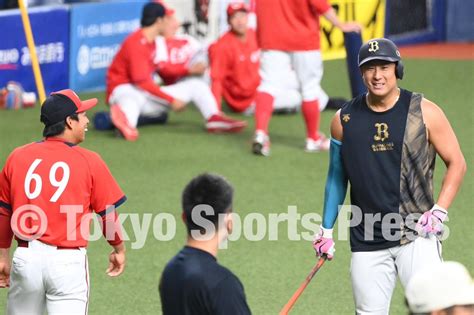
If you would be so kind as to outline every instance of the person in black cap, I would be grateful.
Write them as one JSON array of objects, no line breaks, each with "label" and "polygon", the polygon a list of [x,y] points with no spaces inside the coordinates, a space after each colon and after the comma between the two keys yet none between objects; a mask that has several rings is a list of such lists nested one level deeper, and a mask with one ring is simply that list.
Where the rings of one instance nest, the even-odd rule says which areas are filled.
[{"label": "person in black cap", "polygon": [[[90,216],[92,211],[100,216],[104,235],[113,249],[109,256],[109,267],[106,272],[111,277],[119,276],[125,269],[125,248],[121,234],[121,228],[115,209],[127,199],[104,162],[98,154],[77,145],[84,141],[89,121],[85,112],[97,104],[97,99],[82,100],[71,90],[63,90],[52,94],[43,102],[40,120],[45,126],[43,132],[44,140],[18,147],[9,155],[0,175],[0,288],[9,288],[6,314],[61,314],[87,314],[90,287],[86,251],[89,235]],[[11,265],[9,255],[13,235],[18,243]]]},{"label": "person in black cap", "polygon": [[184,315],[215,314],[230,315],[234,314],[245,315],[250,313],[246,300],[243,286],[239,280],[231,271],[217,263],[216,258],[219,246],[227,237],[232,230],[232,211],[233,189],[229,182],[219,175],[209,174],[202,174],[191,180],[185,188],[182,195],[183,219],[188,232],[188,239],[185,247],[168,263],[163,272],[159,286],[163,315],[170,315],[179,314]]},{"label": "person in black cap", "polygon": [[[388,314],[392,295],[398,277],[405,288],[413,275],[427,267],[441,262],[441,242],[444,222],[447,218],[448,209],[452,203],[460,186],[466,170],[466,163],[454,132],[442,110],[435,104],[418,93],[399,88],[397,80],[403,78],[404,70],[399,50],[393,42],[384,38],[375,38],[362,45],[359,51],[359,67],[368,92],[355,98],[336,113],[331,124],[330,164],[328,173],[322,225],[314,243],[317,255],[332,258],[334,253],[332,230],[338,215],[338,209],[344,202],[348,181],[351,185],[351,203],[353,207],[350,233],[351,257],[351,274],[356,314]],[[437,153],[447,167],[437,201],[433,194],[433,174]]]}]

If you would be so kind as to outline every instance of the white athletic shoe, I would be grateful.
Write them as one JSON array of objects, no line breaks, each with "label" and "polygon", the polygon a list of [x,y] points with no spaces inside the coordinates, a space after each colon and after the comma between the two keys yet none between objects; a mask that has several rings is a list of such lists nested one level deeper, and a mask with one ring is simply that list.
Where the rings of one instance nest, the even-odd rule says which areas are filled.
[{"label": "white athletic shoe", "polygon": [[252,152],[257,155],[268,156],[270,155],[270,141],[269,137],[265,132],[261,130],[256,130],[252,146]]},{"label": "white athletic shoe", "polygon": [[310,138],[306,139],[305,151],[311,153],[323,151],[328,151],[330,147],[330,140],[320,133],[320,137],[318,140],[314,140]]}]

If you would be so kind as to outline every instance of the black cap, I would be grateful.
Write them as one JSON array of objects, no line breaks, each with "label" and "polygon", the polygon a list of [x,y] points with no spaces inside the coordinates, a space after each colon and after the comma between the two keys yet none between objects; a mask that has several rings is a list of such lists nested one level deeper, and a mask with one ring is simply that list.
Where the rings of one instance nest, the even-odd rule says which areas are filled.
[{"label": "black cap", "polygon": [[372,60],[383,60],[396,63],[401,60],[401,56],[399,51],[397,47],[391,40],[384,38],[377,38],[370,40],[366,43],[362,45],[359,51],[358,57],[358,61],[359,67],[368,62]]},{"label": "black cap", "polygon": [[161,3],[157,2],[151,2],[146,4],[143,8],[141,20],[141,26],[149,26],[153,24],[156,20],[157,18],[161,18],[168,14],[166,7]]},{"label": "black cap", "polygon": [[81,101],[75,92],[69,89],[53,92],[43,103],[41,109],[41,114],[40,118],[41,122],[45,124],[45,126],[50,126],[63,121],[69,116],[75,113],[85,112],[96,105],[98,101],[96,98]]}]

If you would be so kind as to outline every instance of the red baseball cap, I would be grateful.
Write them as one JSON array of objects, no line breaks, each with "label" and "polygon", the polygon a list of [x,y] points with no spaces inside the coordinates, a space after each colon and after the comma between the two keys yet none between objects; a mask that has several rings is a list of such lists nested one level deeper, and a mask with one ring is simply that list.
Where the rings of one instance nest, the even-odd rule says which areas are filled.
[{"label": "red baseball cap", "polygon": [[234,14],[239,11],[242,11],[248,13],[250,10],[249,6],[246,3],[242,2],[234,2],[229,4],[227,8],[227,17],[229,18]]},{"label": "red baseball cap", "polygon": [[169,16],[174,14],[176,10],[172,9],[165,4],[164,1],[160,0],[156,0],[153,2],[160,3],[165,9],[165,15],[168,15]]},{"label": "red baseball cap", "polygon": [[41,115],[40,120],[47,126],[55,124],[64,120],[69,116],[75,113],[81,113],[86,111],[97,105],[98,101],[97,98],[89,99],[82,101],[73,90],[69,89],[63,90],[51,93],[49,97],[43,102],[41,109]]}]

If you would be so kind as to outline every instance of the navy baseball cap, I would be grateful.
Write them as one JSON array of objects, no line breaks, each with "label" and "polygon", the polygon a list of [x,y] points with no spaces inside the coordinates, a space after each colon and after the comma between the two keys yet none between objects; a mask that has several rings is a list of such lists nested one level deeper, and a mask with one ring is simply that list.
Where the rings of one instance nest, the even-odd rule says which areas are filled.
[{"label": "navy baseball cap", "polygon": [[358,63],[359,67],[368,62],[372,60],[382,60],[396,63],[401,61],[401,56],[397,46],[391,40],[384,38],[376,38],[370,40],[366,43],[361,46],[359,51],[358,58]]},{"label": "navy baseball cap", "polygon": [[97,98],[88,99],[83,101],[79,98],[75,92],[69,89],[65,89],[57,92],[54,92],[42,103],[40,120],[46,126],[50,126],[63,121],[69,116],[77,113],[81,113],[86,111],[97,105],[98,101]]}]

